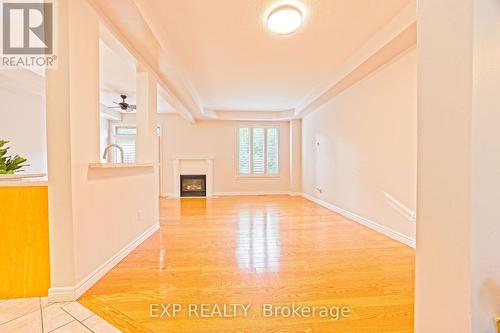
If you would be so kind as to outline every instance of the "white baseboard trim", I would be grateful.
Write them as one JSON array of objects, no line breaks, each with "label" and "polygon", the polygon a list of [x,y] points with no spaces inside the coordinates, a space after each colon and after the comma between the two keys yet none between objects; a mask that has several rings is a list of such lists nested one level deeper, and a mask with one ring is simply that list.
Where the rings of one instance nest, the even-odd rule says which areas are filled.
[{"label": "white baseboard trim", "polygon": [[[214,192],[212,197],[219,196],[249,196],[270,195],[292,195],[290,192],[286,191],[243,191],[241,192]],[[181,197],[173,193],[165,193],[160,196],[164,198],[177,199]],[[298,195],[299,197],[301,193],[293,194],[294,195]],[[184,197],[187,198],[191,198],[189,197]]]},{"label": "white baseboard trim", "polygon": [[324,201],[302,192],[301,196],[317,204],[333,211],[350,219],[374,230],[381,233],[410,247],[415,248],[416,244],[415,239],[409,237],[403,234],[388,228],[370,220],[346,210]]},{"label": "white baseboard trim", "polygon": [[249,192],[216,192],[215,191],[214,196],[251,196],[270,195],[290,195],[290,192],[286,191],[251,191]]},{"label": "white baseboard trim", "polygon": [[384,195],[389,205],[394,208],[407,219],[412,222],[416,222],[416,212],[413,210],[407,207],[387,192],[383,192]]},{"label": "white baseboard trim", "polygon": [[48,300],[50,303],[57,302],[70,302],[76,300],[75,296],[74,287],[57,287],[53,288],[49,288],[48,293]]},{"label": "white baseboard trim", "polygon": [[74,287],[62,287],[50,288],[48,292],[48,298],[49,302],[62,302],[75,301],[93,285],[129,254],[138,246],[148,238],[160,228],[159,221],[146,230],[135,239],[120,250],[120,251],[83,279]]},{"label": "white baseboard trim", "polygon": [[[300,196],[303,194],[299,192],[277,191],[249,191],[247,192],[214,192],[213,197],[217,196],[221,197],[230,196],[235,195],[233,196],[252,195],[285,195]],[[164,193],[160,196],[163,198],[175,199],[179,199],[180,197],[174,193]]]}]

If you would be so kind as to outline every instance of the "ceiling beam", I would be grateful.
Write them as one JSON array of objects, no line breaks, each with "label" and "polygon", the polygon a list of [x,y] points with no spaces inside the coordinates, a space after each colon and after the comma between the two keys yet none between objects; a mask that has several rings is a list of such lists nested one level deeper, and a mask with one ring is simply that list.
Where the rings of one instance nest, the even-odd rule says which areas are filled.
[{"label": "ceiling beam", "polygon": [[333,76],[333,80],[329,84],[322,88],[318,89],[319,92],[309,98],[296,109],[294,118],[302,118],[330,100],[346,89],[353,85],[383,66],[405,51],[416,45],[416,5],[412,3],[406,7],[393,19],[368,41],[363,47],[340,66]]},{"label": "ceiling beam", "polygon": [[255,110],[213,110],[205,109],[213,114],[215,119],[226,120],[232,120],[255,121],[283,121],[292,119],[294,113],[293,109],[277,111]]},{"label": "ceiling beam", "polygon": [[[185,119],[191,123],[195,123],[195,119],[189,108],[176,93],[172,86],[162,74],[158,65],[158,59],[160,51],[158,46],[156,51],[151,54],[146,54],[138,50],[128,38],[124,36],[119,27],[119,24],[111,19],[101,5],[106,2],[96,0],[88,0],[100,18],[102,23],[109,31],[130,53],[136,60],[141,70],[147,70],[155,79],[161,88],[163,98]],[[148,36],[150,40],[154,39],[153,43],[157,43],[155,36]],[[123,9],[125,5],[125,1],[120,1],[120,7]],[[129,1],[129,8],[136,5]],[[147,34],[147,32],[143,31],[141,32]]]}]

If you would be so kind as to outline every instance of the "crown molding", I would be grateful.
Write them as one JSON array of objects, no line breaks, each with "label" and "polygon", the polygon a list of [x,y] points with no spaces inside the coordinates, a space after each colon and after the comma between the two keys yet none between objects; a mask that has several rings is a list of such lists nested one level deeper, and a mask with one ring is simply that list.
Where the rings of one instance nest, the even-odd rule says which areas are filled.
[{"label": "crown molding", "polygon": [[189,109],[196,111],[199,114],[203,114],[202,102],[198,92],[178,60],[177,62],[173,53],[166,53],[169,49],[168,45],[165,45],[164,40],[161,36],[161,31],[159,31],[146,19],[147,15],[140,1],[132,0],[144,20],[144,22],[154,36],[161,50],[159,61],[161,63],[160,68],[166,77],[170,78],[169,82],[175,87],[175,93],[180,99],[185,101],[187,105],[190,105]]},{"label": "crown molding", "polygon": [[318,88],[315,92],[296,108],[294,118],[301,118],[322,105],[343,91],[372,73],[405,51],[416,45],[416,4],[412,3],[406,7],[388,23],[373,36],[364,46],[349,58],[336,70],[332,80],[326,84]]},{"label": "crown molding", "polygon": [[[144,53],[139,51],[127,37],[123,34],[119,24],[116,20],[112,20],[107,14],[107,10],[103,8],[98,0],[89,0],[89,4],[93,7],[96,13],[99,17],[105,29],[101,29],[101,37],[105,43],[110,43],[110,40],[116,39],[135,59],[138,67],[141,71],[147,71],[153,76],[160,86],[160,94],[184,119],[191,123],[196,121],[189,107],[178,94],[172,84],[163,75],[159,67],[159,58],[162,54],[156,38],[150,30],[149,33],[149,40],[154,40],[157,51],[154,55]],[[135,18],[144,26],[150,27],[145,21],[140,12],[133,1],[121,1],[118,10],[125,10],[125,5],[127,11],[134,14]],[[143,33],[148,34],[144,30]]]},{"label": "crown molding", "polygon": [[284,121],[292,119],[294,115],[294,109],[282,110],[219,110],[209,109],[205,108],[204,114],[210,114],[212,118],[220,120],[229,120],[252,121]]}]

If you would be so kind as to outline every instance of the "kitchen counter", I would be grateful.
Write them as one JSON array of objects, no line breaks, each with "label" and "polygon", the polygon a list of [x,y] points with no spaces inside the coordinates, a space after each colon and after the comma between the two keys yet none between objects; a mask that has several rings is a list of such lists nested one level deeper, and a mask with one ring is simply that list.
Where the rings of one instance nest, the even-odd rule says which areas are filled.
[{"label": "kitchen counter", "polygon": [[44,186],[48,186],[48,182],[46,178],[46,174],[15,174],[13,175],[0,175],[0,187],[31,187]]},{"label": "kitchen counter", "polygon": [[[0,215],[0,228],[1,232],[0,251],[1,255],[0,266],[0,299],[47,296],[48,289],[50,285],[48,205],[48,190],[47,181],[30,178],[26,179],[17,175],[1,175],[4,179],[0,181],[0,200],[1,204]],[[6,180],[7,176],[11,180]]]}]

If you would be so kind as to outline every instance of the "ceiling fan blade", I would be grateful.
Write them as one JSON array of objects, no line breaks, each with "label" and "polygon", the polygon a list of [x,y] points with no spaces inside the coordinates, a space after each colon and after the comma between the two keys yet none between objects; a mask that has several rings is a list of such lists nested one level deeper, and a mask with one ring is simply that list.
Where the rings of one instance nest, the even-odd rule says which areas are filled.
[{"label": "ceiling fan blade", "polygon": [[129,105],[129,108],[133,110],[137,109],[136,108],[136,105]]}]

